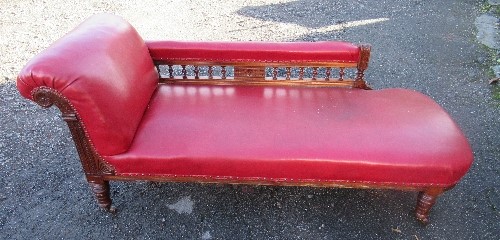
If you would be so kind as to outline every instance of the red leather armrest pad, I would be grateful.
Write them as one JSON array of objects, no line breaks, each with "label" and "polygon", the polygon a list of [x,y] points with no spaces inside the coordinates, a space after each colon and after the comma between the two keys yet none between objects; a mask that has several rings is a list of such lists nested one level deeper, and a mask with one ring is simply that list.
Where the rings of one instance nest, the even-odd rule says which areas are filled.
[{"label": "red leather armrest pad", "polygon": [[282,42],[278,43],[266,42],[193,42],[171,41],[150,41],[146,43],[149,49],[151,56],[154,60],[175,60],[198,61],[220,61],[237,62],[246,61],[269,62],[336,62],[357,63],[359,59],[360,50],[358,46],[354,44],[346,42]]}]

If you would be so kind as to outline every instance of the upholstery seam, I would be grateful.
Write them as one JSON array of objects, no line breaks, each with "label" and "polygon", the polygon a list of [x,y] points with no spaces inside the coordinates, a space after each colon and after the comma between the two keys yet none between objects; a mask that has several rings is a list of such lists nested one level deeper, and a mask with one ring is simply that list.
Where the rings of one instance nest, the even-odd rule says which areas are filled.
[{"label": "upholstery seam", "polygon": [[223,61],[244,62],[253,62],[274,63],[290,63],[315,62],[340,63],[356,63],[359,61],[332,61],[326,60],[322,61],[314,60],[266,60],[244,59],[237,59],[225,58],[221,59],[213,58],[208,59],[204,58],[176,58],[152,57],[153,60],[158,61],[166,61],[170,60],[175,61]]}]

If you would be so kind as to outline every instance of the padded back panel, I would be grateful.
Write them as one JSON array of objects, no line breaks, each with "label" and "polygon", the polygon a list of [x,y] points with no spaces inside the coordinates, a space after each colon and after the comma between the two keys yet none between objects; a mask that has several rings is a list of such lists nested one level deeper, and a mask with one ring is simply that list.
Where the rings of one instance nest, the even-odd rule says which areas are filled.
[{"label": "padded back panel", "polygon": [[82,121],[91,141],[100,155],[112,155],[125,152],[130,146],[140,121],[158,82],[158,76],[145,43],[132,26],[120,17],[108,14],[99,14],[88,19],[72,31],[60,39],[47,49],[32,59],[24,68],[19,75],[17,81],[17,86],[20,92],[24,97],[32,99],[32,91],[38,87],[45,86],[56,90],[69,100],[76,110]]},{"label": "padded back panel", "polygon": [[150,50],[151,55],[154,60],[172,61],[173,60],[198,61],[233,62],[254,62],[277,63],[293,63],[328,62],[357,63],[359,60],[360,51],[359,46],[351,43],[335,41],[313,42],[282,42],[278,43],[270,42],[193,42],[171,41],[150,41],[146,43]]}]

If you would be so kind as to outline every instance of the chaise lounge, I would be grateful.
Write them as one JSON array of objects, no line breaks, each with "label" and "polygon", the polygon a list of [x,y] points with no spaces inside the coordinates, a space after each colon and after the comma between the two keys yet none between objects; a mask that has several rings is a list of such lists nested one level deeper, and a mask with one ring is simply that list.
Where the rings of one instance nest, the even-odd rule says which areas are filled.
[{"label": "chaise lounge", "polygon": [[22,95],[44,107],[57,106],[70,129],[87,179],[100,207],[113,212],[108,181],[129,181],[138,180],[196,182],[391,189],[418,191],[416,218],[427,224],[429,212],[439,195],[457,184],[469,169],[473,159],[471,148],[460,129],[447,113],[429,97],[415,91],[403,89],[371,90],[365,81],[364,72],[368,66],[371,47],[343,42],[306,42],[284,43],[254,42],[213,42],[143,41],[134,28],[119,16],[100,14],[90,18],[28,62],[17,78],[17,87]]}]

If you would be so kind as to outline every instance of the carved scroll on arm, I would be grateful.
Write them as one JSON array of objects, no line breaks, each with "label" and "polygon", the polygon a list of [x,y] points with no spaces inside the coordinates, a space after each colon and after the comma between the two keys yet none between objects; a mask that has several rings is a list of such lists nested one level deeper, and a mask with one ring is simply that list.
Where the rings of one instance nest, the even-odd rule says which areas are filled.
[{"label": "carved scroll on arm", "polygon": [[98,153],[92,144],[78,115],[75,109],[67,98],[57,91],[48,87],[39,87],[32,90],[32,99],[39,105],[45,108],[55,105],[60,109],[62,118],[67,124],[69,128],[76,146],[84,171],[87,177],[91,176],[114,175],[114,171],[113,167],[106,163]]}]

